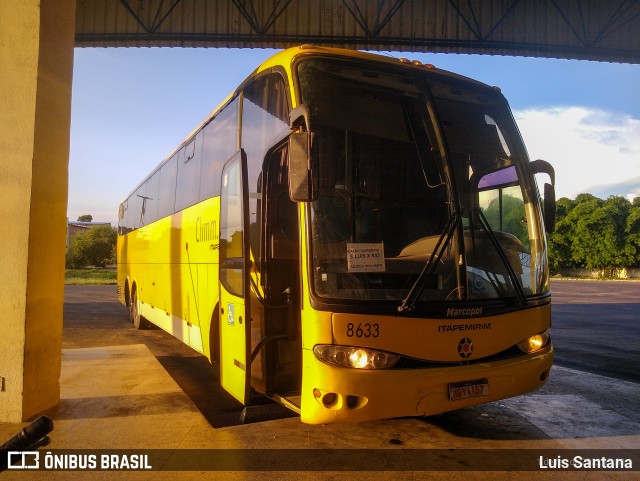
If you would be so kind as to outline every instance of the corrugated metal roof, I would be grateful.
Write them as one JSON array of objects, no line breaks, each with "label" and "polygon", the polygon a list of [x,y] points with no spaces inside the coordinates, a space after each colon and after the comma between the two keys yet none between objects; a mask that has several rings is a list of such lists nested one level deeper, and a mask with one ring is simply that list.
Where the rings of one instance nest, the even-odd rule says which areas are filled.
[{"label": "corrugated metal roof", "polygon": [[311,43],[358,49],[487,54],[582,59],[616,62],[640,63],[640,2],[635,0],[290,0],[77,0],[76,46],[125,46],[226,47],[281,48],[304,43]]}]

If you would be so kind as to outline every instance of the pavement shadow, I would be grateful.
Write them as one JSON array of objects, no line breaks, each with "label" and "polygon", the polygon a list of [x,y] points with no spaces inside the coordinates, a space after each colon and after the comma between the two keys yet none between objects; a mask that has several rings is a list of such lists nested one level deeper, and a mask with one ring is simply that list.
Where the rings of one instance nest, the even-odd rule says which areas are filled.
[{"label": "pavement shadow", "polygon": [[548,435],[519,414],[497,403],[490,403],[432,416],[421,418],[424,422],[437,427],[455,436],[486,440],[540,440],[551,439]]},{"label": "pavement shadow", "polygon": [[188,396],[212,427],[217,428],[243,424],[241,419],[243,406],[225,391],[222,388],[219,382],[219,372],[217,367],[213,365],[203,356],[192,357],[156,355],[157,360],[178,385],[183,392]]}]

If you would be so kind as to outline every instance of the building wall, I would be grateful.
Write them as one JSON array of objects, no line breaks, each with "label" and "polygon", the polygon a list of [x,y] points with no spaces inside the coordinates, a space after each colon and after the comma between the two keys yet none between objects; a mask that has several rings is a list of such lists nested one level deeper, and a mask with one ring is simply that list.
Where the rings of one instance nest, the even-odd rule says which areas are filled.
[{"label": "building wall", "polygon": [[0,305],[2,309],[2,335],[0,339],[0,422],[21,422],[56,404],[60,396],[59,380],[60,376],[64,274],[69,142],[74,38],[75,0],[22,0],[18,2],[2,2],[0,22],[0,136],[3,154],[0,158],[0,224],[7,227],[0,238]]}]

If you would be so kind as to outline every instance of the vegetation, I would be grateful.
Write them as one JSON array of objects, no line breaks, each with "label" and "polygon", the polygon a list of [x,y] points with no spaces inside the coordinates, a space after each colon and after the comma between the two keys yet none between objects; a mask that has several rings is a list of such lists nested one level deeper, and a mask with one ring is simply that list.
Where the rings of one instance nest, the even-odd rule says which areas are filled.
[{"label": "vegetation", "polygon": [[117,280],[117,274],[115,270],[101,269],[67,269],[65,273],[65,283],[69,285],[115,285]]},{"label": "vegetation", "polygon": [[103,267],[116,263],[116,243],[117,237],[116,230],[108,225],[98,225],[76,235],[71,239],[66,258],[66,264],[67,268],[79,268],[88,266],[99,267]]},{"label": "vegetation", "polygon": [[93,216],[89,214],[84,214],[86,215],[82,215],[77,218],[77,221],[82,222],[92,222],[93,220]]},{"label": "vegetation", "polygon": [[524,202],[519,198],[509,195],[504,195],[502,199],[502,206],[497,198],[491,201],[484,214],[492,229],[508,232],[514,235],[528,248],[529,246],[529,237],[526,224],[522,220],[525,216]]},{"label": "vegetation", "polygon": [[614,269],[640,267],[640,198],[636,197],[632,203],[622,196],[612,196],[605,200],[600,199],[590,194],[581,194],[574,200],[564,198],[558,199],[556,213],[557,222],[555,231],[548,236],[550,264],[553,271],[557,271],[563,268]]}]

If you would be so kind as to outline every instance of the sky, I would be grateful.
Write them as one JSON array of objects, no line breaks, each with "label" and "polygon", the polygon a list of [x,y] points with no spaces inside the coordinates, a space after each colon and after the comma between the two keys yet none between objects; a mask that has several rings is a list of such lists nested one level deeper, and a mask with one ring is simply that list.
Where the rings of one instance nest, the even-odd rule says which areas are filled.
[{"label": "sky", "polygon": [[[84,214],[92,214],[94,221],[117,223],[118,206],[137,184],[200,124],[214,108],[260,64],[277,51],[264,49],[96,48],[77,48],[75,52],[70,147],[68,216],[71,221]],[[384,52],[385,55],[415,59],[500,87],[509,102],[531,159],[545,159],[556,168],[556,196],[574,198],[581,193],[589,193],[604,199],[611,195],[640,196],[640,65],[569,60],[473,55]]]}]

